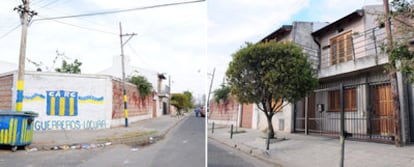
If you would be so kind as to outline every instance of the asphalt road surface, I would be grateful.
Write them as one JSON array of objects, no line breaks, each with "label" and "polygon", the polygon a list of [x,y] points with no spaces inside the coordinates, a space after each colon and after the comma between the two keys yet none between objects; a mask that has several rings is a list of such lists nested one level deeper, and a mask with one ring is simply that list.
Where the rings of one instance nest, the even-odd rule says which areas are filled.
[{"label": "asphalt road surface", "polygon": [[224,145],[213,140],[209,139],[208,144],[208,167],[271,167],[272,165],[250,156],[244,153],[237,150]]},{"label": "asphalt road surface", "polygon": [[147,167],[204,167],[206,162],[205,159],[205,119],[200,117],[191,116],[182,122],[168,133],[165,139],[151,145],[143,147],[124,145],[113,145],[108,147],[85,150],[68,150],[27,152],[22,150],[13,153],[8,150],[0,150],[0,166],[38,167],[37,166],[43,167],[82,166],[88,167],[95,166],[104,167],[108,166],[118,167],[120,166]]}]

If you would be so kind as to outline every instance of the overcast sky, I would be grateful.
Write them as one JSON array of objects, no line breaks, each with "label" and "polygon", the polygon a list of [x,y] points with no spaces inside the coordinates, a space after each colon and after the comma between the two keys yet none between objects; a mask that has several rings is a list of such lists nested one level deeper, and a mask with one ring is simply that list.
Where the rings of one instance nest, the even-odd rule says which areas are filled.
[{"label": "overcast sky", "polygon": [[[206,2],[188,4],[148,9],[116,14],[56,20],[57,21],[33,21],[28,30],[27,53],[27,58],[36,62],[42,62],[49,68],[53,66],[53,60],[56,56],[56,49],[72,60],[78,59],[83,63],[81,67],[82,73],[93,74],[101,71],[111,66],[113,56],[120,56],[119,22],[122,22],[123,33],[138,33],[124,46],[125,54],[131,58],[130,65],[151,70],[155,73],[159,72],[171,75],[172,85],[172,92],[182,92],[186,90],[192,91],[197,96],[205,92],[203,69],[206,61],[206,38],[207,28],[206,23],[207,19]],[[181,2],[192,0],[100,0],[31,0],[31,8],[39,13],[34,19],[105,11],[110,10],[125,9]],[[0,47],[1,53],[0,60],[17,64],[18,63],[21,27],[0,39]],[[12,9],[20,4],[22,0],[4,0],[0,6],[0,37],[16,26],[20,24],[19,14]],[[26,62],[26,69],[34,70],[35,66]],[[53,69],[61,65],[61,59],[55,64]]]},{"label": "overcast sky", "polygon": [[[58,20],[54,21],[34,21],[29,27],[27,47],[27,58],[37,62],[42,62],[49,68],[53,66],[52,60],[56,57],[56,49],[71,59],[78,59],[83,63],[81,72],[94,74],[111,66],[113,56],[120,56],[119,35],[119,22],[122,22],[124,33],[138,33],[136,37],[132,38],[125,47],[125,54],[130,56],[132,65],[158,72],[164,72],[172,76],[172,92],[192,91],[197,97],[207,91],[213,68],[216,68],[213,90],[219,87],[223,80],[225,71],[233,53],[237,51],[245,42],[256,42],[280,27],[293,21],[307,21],[330,22],[334,21],[365,5],[381,4],[382,0],[238,0],[208,0],[206,2],[142,10],[116,14]],[[59,16],[98,12],[107,10],[132,8],[178,2],[183,2],[184,0],[78,0],[31,0],[31,8],[40,14],[33,19]],[[1,52],[0,61],[18,63],[20,34],[21,29],[19,28],[4,36],[9,31],[20,24],[20,20],[13,8],[21,4],[21,0],[3,0],[0,9],[0,48]],[[27,62],[26,67],[32,70],[36,68]],[[60,61],[55,64],[54,68],[60,66]]]}]

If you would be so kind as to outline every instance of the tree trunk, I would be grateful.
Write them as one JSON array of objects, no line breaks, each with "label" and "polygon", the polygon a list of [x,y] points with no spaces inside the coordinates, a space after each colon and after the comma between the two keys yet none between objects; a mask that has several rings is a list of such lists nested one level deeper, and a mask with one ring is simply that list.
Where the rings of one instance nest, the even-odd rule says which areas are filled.
[{"label": "tree trunk", "polygon": [[268,137],[272,139],[275,138],[275,135],[272,123],[272,118],[273,114],[270,115],[266,113],[266,116],[268,124]]}]

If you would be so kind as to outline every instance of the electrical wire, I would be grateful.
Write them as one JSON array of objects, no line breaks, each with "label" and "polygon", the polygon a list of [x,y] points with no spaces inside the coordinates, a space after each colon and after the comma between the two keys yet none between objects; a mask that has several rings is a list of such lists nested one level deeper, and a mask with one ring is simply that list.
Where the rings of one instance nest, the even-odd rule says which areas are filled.
[{"label": "electrical wire", "polygon": [[3,39],[4,38],[17,29],[22,25],[20,24],[19,24],[13,28],[1,36],[0,35],[0,39]]},{"label": "electrical wire", "polygon": [[158,68],[154,68],[154,66],[148,63],[140,56],[139,55],[136,51],[131,45],[132,44],[127,43],[129,44],[127,44],[128,46],[134,54],[135,56],[139,58],[142,62],[151,68],[151,70],[157,71],[153,69],[157,69]]},{"label": "electrical wire", "polygon": [[148,6],[140,7],[125,9],[116,10],[110,11],[99,12],[89,13],[74,15],[62,16],[45,18],[37,19],[32,20],[34,21],[53,20],[59,19],[63,19],[81,17],[86,17],[91,16],[104,15],[120,13],[129,12],[138,10],[142,10],[155,8],[172,6],[188,4],[195,3],[203,2],[207,0],[197,0],[195,1],[191,1],[172,3],[164,4]]},{"label": "electrical wire", "polygon": [[54,0],[50,2],[46,4],[45,3],[42,7],[41,5],[38,9],[35,10],[38,10],[44,8],[53,4],[59,1],[60,0]]},{"label": "electrical wire", "polygon": [[112,32],[102,30],[93,28],[86,27],[73,24],[65,22],[58,20],[50,20],[61,24],[62,24],[78,28],[87,30],[92,31],[103,33],[112,35],[116,35],[118,36],[119,34]]}]

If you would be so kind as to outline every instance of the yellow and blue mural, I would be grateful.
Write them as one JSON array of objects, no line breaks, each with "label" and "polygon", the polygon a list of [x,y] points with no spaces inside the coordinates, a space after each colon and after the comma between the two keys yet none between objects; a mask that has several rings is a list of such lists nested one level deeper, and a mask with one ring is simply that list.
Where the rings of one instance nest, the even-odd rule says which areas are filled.
[{"label": "yellow and blue mural", "polygon": [[46,91],[47,96],[46,97],[47,107],[46,111],[47,115],[54,116],[77,116],[78,114],[78,92],[74,91],[68,91],[60,90],[58,91]]},{"label": "yellow and blue mural", "polygon": [[83,104],[87,103],[92,104],[104,104],[104,96],[98,97],[92,95],[80,96],[79,97],[79,93],[76,91],[56,90],[51,91],[46,91],[46,96],[42,94],[38,93],[34,93],[33,95],[29,96],[24,96],[24,102],[46,102],[46,114],[49,116],[78,116],[78,105],[79,103]]}]

